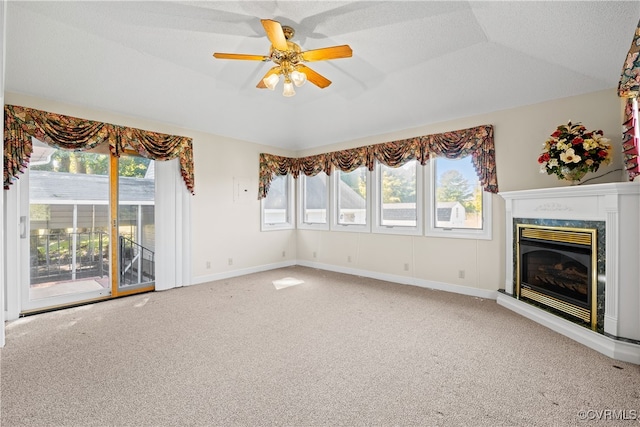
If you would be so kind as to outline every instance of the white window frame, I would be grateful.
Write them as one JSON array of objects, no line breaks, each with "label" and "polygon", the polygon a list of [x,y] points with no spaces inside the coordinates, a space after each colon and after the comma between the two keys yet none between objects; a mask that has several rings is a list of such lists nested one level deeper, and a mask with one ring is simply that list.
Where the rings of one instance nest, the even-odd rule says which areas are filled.
[{"label": "white window frame", "polygon": [[372,181],[371,172],[367,170],[366,173],[366,194],[367,194],[365,206],[366,211],[365,216],[366,224],[342,224],[338,223],[339,211],[338,199],[339,195],[339,178],[341,171],[335,170],[331,175],[330,183],[331,189],[330,197],[331,211],[331,223],[330,230],[333,231],[358,232],[367,233],[371,232],[371,213],[372,187],[371,183]]},{"label": "white window frame", "polygon": [[384,165],[377,162],[375,169],[371,176],[374,190],[372,196],[372,209],[373,221],[373,233],[388,234],[415,235],[423,235],[424,190],[423,166],[415,160],[410,161],[416,163],[416,226],[388,225],[382,225],[382,201],[383,197],[382,184],[382,170]]},{"label": "white window frame", "polygon": [[266,198],[261,199],[260,208],[261,231],[265,231],[286,230],[295,228],[295,188],[292,175],[285,175],[287,190],[287,205],[286,222],[282,223],[265,223],[265,211],[264,207],[266,200]]},{"label": "white window frame", "polygon": [[331,177],[325,174],[326,183],[325,187],[326,191],[325,197],[326,203],[325,207],[326,211],[326,223],[309,223],[304,221],[305,207],[304,209],[305,191],[305,180],[308,178],[315,178],[318,176],[308,177],[301,173],[297,179],[297,190],[296,195],[298,203],[297,204],[297,229],[324,230],[329,230],[330,228],[331,215],[330,202],[330,189]]},{"label": "white window frame", "polygon": [[477,229],[449,228],[436,227],[435,222],[436,192],[435,190],[436,182],[434,162],[436,155],[431,155],[429,160],[426,165],[427,170],[424,174],[426,179],[425,187],[427,191],[425,207],[425,220],[426,224],[425,231],[425,235],[429,237],[441,237],[482,240],[492,240],[492,199],[491,194],[483,190],[482,203],[482,219],[483,229]]}]

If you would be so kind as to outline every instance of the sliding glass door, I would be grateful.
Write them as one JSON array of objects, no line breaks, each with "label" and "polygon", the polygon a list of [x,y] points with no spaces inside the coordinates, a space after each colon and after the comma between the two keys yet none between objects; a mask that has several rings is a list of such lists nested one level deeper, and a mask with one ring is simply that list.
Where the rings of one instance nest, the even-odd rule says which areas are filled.
[{"label": "sliding glass door", "polygon": [[118,286],[116,291],[120,294],[153,289],[155,278],[155,163],[151,160],[125,154],[118,159],[118,169],[119,173],[118,186],[117,232],[118,238]]},{"label": "sliding glass door", "polygon": [[29,268],[22,294],[22,311],[69,304],[79,301],[107,297],[111,294],[109,208],[109,154],[94,152],[75,152],[56,149],[34,139],[34,148],[28,172],[28,185],[21,188],[28,193],[28,209],[20,215],[21,238],[28,249]]},{"label": "sliding glass door", "polygon": [[60,150],[34,140],[34,151],[22,190],[24,203],[20,217],[20,231],[23,258],[29,269],[23,269],[22,312],[76,304],[80,302],[102,299],[153,289],[155,278],[154,249],[155,234],[154,219],[154,186],[153,161],[135,156],[111,157],[107,149],[82,152]]}]

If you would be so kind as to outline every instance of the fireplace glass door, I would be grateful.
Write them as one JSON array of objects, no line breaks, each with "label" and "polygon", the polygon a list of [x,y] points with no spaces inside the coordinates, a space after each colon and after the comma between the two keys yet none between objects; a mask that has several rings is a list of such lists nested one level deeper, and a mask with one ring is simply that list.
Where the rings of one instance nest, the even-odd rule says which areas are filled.
[{"label": "fireplace glass door", "polygon": [[568,315],[595,326],[596,316],[595,300],[596,282],[596,229],[579,229],[518,224],[517,229],[518,242],[517,253],[517,297],[543,305],[564,315]]},{"label": "fireplace glass door", "polygon": [[563,246],[554,244],[534,242],[521,242],[521,254],[522,260],[521,275],[521,286],[526,286],[567,302],[586,308],[590,308],[590,273],[591,255],[589,249]]}]

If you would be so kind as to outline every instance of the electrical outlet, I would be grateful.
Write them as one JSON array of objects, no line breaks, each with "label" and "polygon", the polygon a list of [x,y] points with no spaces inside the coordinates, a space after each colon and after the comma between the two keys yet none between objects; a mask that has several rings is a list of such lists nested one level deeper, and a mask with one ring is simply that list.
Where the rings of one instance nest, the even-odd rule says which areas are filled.
[{"label": "electrical outlet", "polygon": [[231,265],[229,266],[233,265],[233,260],[234,259],[230,258],[228,260],[228,265]]},{"label": "electrical outlet", "polygon": [[465,270],[459,270],[458,275],[459,278],[465,278]]},{"label": "electrical outlet", "polygon": [[404,271],[409,271],[409,263],[405,263],[404,266]]},{"label": "electrical outlet", "polygon": [[317,258],[317,253],[314,251],[312,254],[313,258]]},{"label": "electrical outlet", "polygon": [[282,251],[282,257],[286,257],[286,252],[284,251]]},{"label": "electrical outlet", "polygon": [[349,256],[348,255],[347,260],[350,264],[352,261],[352,260],[351,256]]},{"label": "electrical outlet", "polygon": [[206,268],[209,269],[211,268],[211,263],[212,262],[208,261],[206,263]]}]

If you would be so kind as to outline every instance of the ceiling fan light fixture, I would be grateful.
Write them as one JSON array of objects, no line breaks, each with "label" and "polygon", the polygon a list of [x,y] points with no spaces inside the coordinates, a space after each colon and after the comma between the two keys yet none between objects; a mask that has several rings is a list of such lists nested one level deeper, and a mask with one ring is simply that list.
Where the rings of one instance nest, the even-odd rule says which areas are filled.
[{"label": "ceiling fan light fixture", "polygon": [[276,86],[279,81],[279,75],[277,74],[272,74],[264,78],[263,81],[266,87],[271,90],[274,90]]},{"label": "ceiling fan light fixture", "polygon": [[279,75],[283,76],[284,89],[283,95],[289,97],[295,95],[294,86],[301,87],[307,80],[322,90],[332,82],[302,63],[352,57],[352,50],[349,45],[333,46],[303,51],[301,47],[291,40],[296,32],[291,27],[282,25],[278,22],[270,19],[260,19],[271,45],[268,55],[225,53],[215,52],[213,56],[219,59],[225,59],[259,61],[265,62],[270,61],[275,64],[259,81],[256,87],[260,89],[268,88],[273,91],[280,80]]},{"label": "ceiling fan light fixture", "polygon": [[295,86],[298,87],[302,86],[306,81],[307,77],[305,73],[295,70],[291,73],[291,79]]},{"label": "ceiling fan light fixture", "polygon": [[293,83],[289,79],[285,79],[284,85],[283,96],[288,97],[294,96],[295,92]]}]

